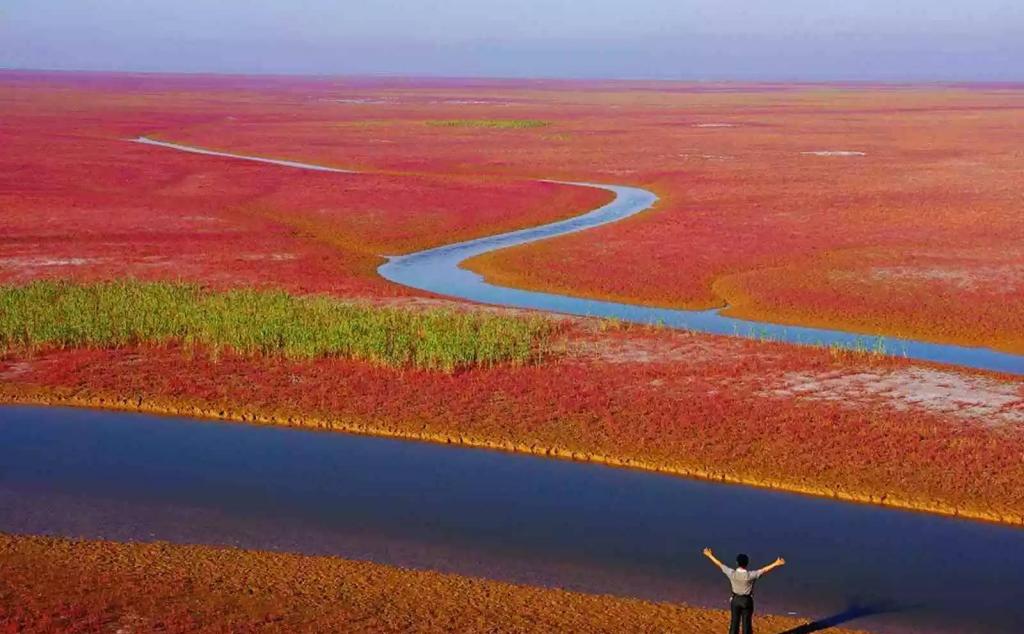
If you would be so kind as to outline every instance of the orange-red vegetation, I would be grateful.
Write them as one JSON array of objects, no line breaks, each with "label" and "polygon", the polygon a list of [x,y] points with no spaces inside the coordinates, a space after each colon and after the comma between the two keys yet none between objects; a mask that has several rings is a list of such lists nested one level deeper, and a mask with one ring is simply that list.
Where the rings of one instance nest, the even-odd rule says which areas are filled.
[{"label": "orange-red vegetation", "polygon": [[[663,632],[701,634],[727,628],[728,616],[722,611],[516,585],[454,575],[404,569],[342,559],[160,543],[133,544],[0,535],[0,632],[26,634],[61,632],[339,632],[362,633],[405,632],[516,632],[535,631],[592,633]],[[758,630],[776,634],[803,624],[797,619],[759,615],[756,619]]]},{"label": "orange-red vegetation", "polygon": [[[437,173],[500,174],[619,183],[647,187],[662,196],[656,211],[610,226],[483,257],[471,265],[497,282],[631,302],[693,308],[730,305],[731,315],[1024,351],[1024,261],[1017,181],[1024,162],[1017,148],[1024,100],[1022,87],[742,86],[713,93],[678,84],[592,83],[349,83],[326,84],[304,98],[308,116],[264,117],[256,125],[235,117],[166,131],[167,135],[196,144],[214,138],[221,147],[339,164],[349,160],[368,168]],[[551,121],[543,128],[513,130],[426,125],[451,118],[515,118]]]},{"label": "orange-red vegetation", "polygon": [[[614,225],[487,256],[472,265],[501,282],[640,303],[694,308],[726,305],[738,316],[1024,351],[1024,226],[1019,222],[1023,86],[694,85],[685,83],[229,78],[7,73],[0,75],[5,210],[74,227],[83,208],[108,212],[107,234],[122,231],[123,242],[105,248],[155,259],[132,270],[177,267],[197,277],[276,283],[341,292],[388,294],[405,293],[370,276],[377,256],[572,215],[603,201],[602,193],[523,182],[524,177],[584,180],[650,187],[662,198],[656,210]],[[217,149],[400,174],[349,178],[262,166],[243,165],[113,142],[143,134]],[[130,244],[127,236],[146,220],[209,240],[205,255],[183,244]],[[49,244],[14,261],[60,275],[74,256]],[[307,252],[296,260],[238,260],[245,257],[292,257],[288,232],[300,231]],[[471,125],[477,122],[534,120],[548,123],[539,127]],[[83,275],[99,254],[67,267]],[[220,220],[239,232],[233,249]],[[159,261],[176,248],[184,261]],[[210,251],[227,252],[204,265]],[[440,126],[437,121],[464,121],[466,125]],[[152,228],[147,240],[162,239]]]},{"label": "orange-red vegetation", "polygon": [[197,118],[223,115],[223,109],[183,95],[164,95],[168,100],[122,96],[123,104],[106,92],[68,94],[54,87],[6,87],[0,78],[0,210],[0,282],[20,282],[41,278],[105,279],[128,276],[144,279],[189,279],[219,286],[260,285],[294,290],[377,296],[406,295],[407,290],[383,281],[375,272],[384,255],[399,254],[460,240],[534,225],[582,213],[609,200],[608,192],[521,179],[486,177],[323,173],[173,151],[127,142],[150,128],[152,120],[174,121],[182,103],[194,104]]},{"label": "orange-red vegetation", "polygon": [[[729,304],[733,314],[1022,350],[1024,328],[1018,146],[1024,87],[704,86],[671,83],[443,81],[183,77],[2,73],[0,82],[0,282],[50,277],[184,278],[212,286],[256,285],[380,298],[417,295],[373,275],[380,256],[574,215],[607,199],[602,192],[525,181],[539,177],[647,186],[662,198],[655,209],[622,222],[498,254],[474,263],[492,277],[525,285],[647,303],[697,307]],[[545,365],[442,374],[375,368],[357,362],[187,357],[175,349],[72,350],[0,362],[0,390],[6,399],[103,404],[306,423],[571,455],[1021,523],[1024,401],[1019,379],[761,343],[637,329],[597,334],[568,332],[568,355]],[[374,171],[372,175],[323,174],[189,154],[124,142],[140,134],[227,151]],[[543,127],[432,124],[450,121],[548,121]]]},{"label": "orange-red vegetation", "polygon": [[[573,142],[577,162],[590,161],[601,178],[650,187],[662,197],[655,211],[621,223],[481,257],[469,266],[499,283],[630,302],[689,308],[728,306],[727,314],[747,318],[1024,351],[1024,226],[1019,221],[1024,99],[1024,91],[836,91],[750,96],[739,104],[734,96],[723,97],[714,112],[682,98],[671,108],[632,108],[616,113],[615,125],[626,127],[616,144],[643,148],[643,154],[627,150],[628,159],[596,144],[597,134]],[[614,161],[625,172],[604,176],[600,167]],[[733,127],[693,127],[713,118]]]},{"label": "orange-red vegetation", "polygon": [[567,331],[563,355],[542,365],[471,370],[454,374],[386,368],[336,359],[308,362],[223,356],[218,362],[174,348],[64,351],[8,359],[0,364],[0,398],[10,401],[81,404],[313,426],[472,444],[632,465],[699,476],[1024,524],[1019,483],[1024,476],[1024,382],[981,373],[964,374],[867,356],[837,359],[828,351],[647,329],[600,332],[582,324]]}]

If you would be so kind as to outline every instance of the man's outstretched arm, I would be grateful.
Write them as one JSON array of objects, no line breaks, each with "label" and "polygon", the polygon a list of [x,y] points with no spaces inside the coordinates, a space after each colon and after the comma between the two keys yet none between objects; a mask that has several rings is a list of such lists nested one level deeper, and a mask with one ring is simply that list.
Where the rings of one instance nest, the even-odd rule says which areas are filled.
[{"label": "man's outstretched arm", "polygon": [[712,563],[721,569],[725,568],[724,564],[719,560],[715,556],[709,547],[703,550],[703,555],[709,559]]},{"label": "man's outstretched arm", "polygon": [[786,563],[784,558],[780,557],[773,562],[763,567],[758,571],[760,575],[766,574],[771,571],[782,566]]}]

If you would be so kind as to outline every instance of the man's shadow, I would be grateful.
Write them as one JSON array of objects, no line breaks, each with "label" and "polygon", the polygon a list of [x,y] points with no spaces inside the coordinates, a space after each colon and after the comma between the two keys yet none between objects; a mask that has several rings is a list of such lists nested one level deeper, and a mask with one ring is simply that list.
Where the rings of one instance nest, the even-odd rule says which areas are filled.
[{"label": "man's shadow", "polygon": [[821,631],[861,618],[880,614],[898,612],[907,609],[907,607],[898,605],[894,602],[888,601],[877,601],[868,603],[854,602],[841,612],[785,631],[781,634],[807,634]]}]

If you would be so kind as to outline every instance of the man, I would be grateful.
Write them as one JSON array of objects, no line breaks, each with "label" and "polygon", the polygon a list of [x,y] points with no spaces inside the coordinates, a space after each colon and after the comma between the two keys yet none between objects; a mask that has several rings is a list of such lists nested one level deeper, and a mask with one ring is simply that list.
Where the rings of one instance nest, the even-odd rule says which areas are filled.
[{"label": "man", "polygon": [[702,553],[729,578],[732,591],[730,603],[731,613],[731,620],[729,634],[739,634],[741,623],[744,634],[753,634],[752,616],[754,607],[752,595],[755,583],[760,577],[777,568],[785,565],[785,560],[780,557],[770,564],[760,569],[752,571],[748,570],[749,558],[746,554],[740,554],[736,556],[737,565],[736,569],[729,568],[717,559],[710,548],[705,548]]}]

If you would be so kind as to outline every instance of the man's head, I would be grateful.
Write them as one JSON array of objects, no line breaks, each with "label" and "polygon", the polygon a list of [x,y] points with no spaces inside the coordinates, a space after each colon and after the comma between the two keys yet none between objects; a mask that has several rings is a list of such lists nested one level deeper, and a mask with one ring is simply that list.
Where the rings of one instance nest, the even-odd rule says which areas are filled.
[{"label": "man's head", "polygon": [[740,568],[747,568],[749,564],[749,559],[748,555],[744,554],[738,554],[736,558],[737,566]]}]

